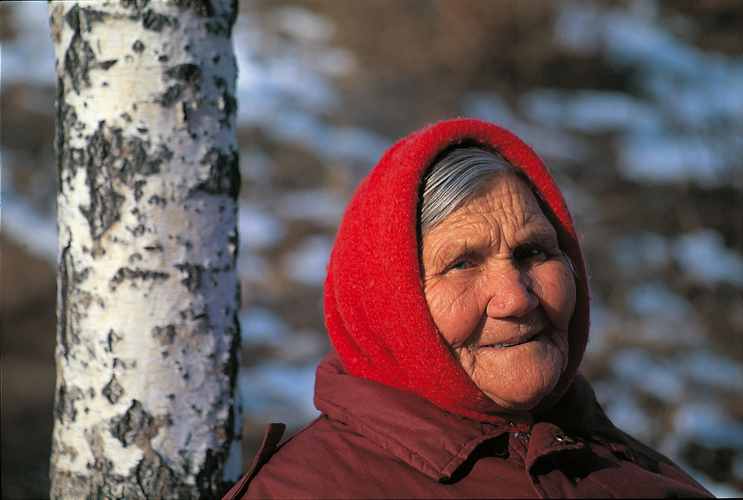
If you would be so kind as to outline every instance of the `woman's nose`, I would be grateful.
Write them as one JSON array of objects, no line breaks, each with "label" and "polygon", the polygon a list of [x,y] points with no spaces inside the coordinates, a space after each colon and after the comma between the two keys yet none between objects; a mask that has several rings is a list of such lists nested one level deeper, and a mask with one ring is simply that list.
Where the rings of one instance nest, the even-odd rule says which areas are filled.
[{"label": "woman's nose", "polygon": [[486,309],[487,315],[492,318],[505,318],[510,317],[521,318],[536,308],[539,302],[537,297],[530,289],[530,279],[517,269],[512,269],[491,278],[488,290],[490,296]]}]

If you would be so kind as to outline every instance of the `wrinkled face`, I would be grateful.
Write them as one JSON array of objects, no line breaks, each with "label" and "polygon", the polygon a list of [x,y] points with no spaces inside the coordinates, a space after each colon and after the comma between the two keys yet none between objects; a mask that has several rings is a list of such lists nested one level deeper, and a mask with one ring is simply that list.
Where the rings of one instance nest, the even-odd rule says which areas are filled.
[{"label": "wrinkled face", "polygon": [[478,191],[478,195],[449,215],[422,238],[422,264],[425,298],[439,332],[455,358],[480,390],[502,408],[529,411],[554,389],[568,362],[568,327],[576,302],[576,286],[568,262],[559,249],[555,230],[543,213],[530,189],[511,172]]}]

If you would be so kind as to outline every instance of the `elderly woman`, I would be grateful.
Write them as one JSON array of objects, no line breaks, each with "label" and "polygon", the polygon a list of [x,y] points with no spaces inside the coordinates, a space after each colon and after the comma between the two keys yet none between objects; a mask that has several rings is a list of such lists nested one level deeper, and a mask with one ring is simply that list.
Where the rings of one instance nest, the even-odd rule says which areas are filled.
[{"label": "elderly woman", "polygon": [[504,128],[476,120],[461,119],[435,124],[395,144],[359,187],[344,215],[330,260],[325,285],[325,321],[334,349],[318,367],[314,403],[323,414],[283,445],[276,447],[285,426],[272,424],[250,472],[229,493],[228,498],[515,497],[698,497],[710,494],[671,461],[615,428],[600,408],[587,381],[577,374],[588,338],[589,320],[588,282],[578,239],[561,193],[544,165],[531,149]]}]

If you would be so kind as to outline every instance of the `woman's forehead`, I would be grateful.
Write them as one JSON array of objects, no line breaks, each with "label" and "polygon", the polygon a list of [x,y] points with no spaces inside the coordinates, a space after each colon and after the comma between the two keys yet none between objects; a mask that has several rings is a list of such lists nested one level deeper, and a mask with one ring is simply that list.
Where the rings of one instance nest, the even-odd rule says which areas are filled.
[{"label": "woman's forehead", "polygon": [[476,223],[479,219],[484,223],[488,217],[515,219],[511,223],[522,225],[543,220],[549,224],[535,196],[526,184],[514,174],[507,173],[480,187],[474,194],[442,221],[442,225],[465,222]]},{"label": "woman's forehead", "polygon": [[480,189],[474,196],[446,217],[423,238],[424,248],[428,242],[436,245],[445,244],[449,240],[492,240],[504,238],[514,241],[531,240],[553,240],[556,236],[555,230],[543,212],[536,198],[526,184],[513,174],[507,174]]}]

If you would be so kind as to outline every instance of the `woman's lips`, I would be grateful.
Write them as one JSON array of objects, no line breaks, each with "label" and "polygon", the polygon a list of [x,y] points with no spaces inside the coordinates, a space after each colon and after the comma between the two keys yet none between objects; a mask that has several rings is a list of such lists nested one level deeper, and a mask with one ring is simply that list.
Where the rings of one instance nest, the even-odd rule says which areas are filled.
[{"label": "woman's lips", "polygon": [[508,342],[496,344],[490,344],[482,346],[485,348],[505,348],[512,347],[524,344],[529,342],[535,339],[542,331],[536,333],[521,341]]}]

